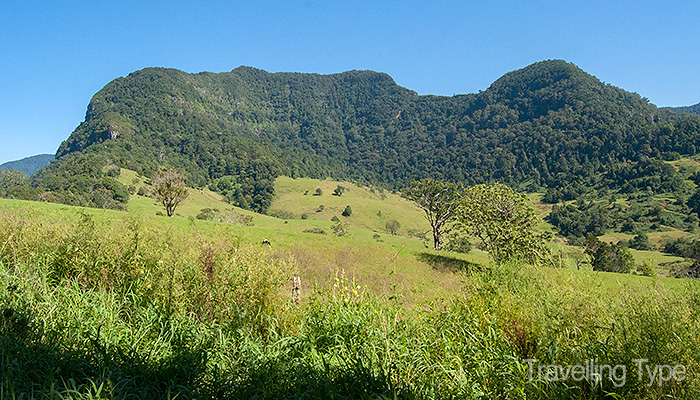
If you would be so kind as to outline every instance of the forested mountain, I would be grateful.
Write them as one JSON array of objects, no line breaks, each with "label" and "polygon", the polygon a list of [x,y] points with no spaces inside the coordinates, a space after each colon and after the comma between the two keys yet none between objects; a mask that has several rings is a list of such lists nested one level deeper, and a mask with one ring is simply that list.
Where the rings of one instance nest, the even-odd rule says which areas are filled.
[{"label": "forested mountain", "polygon": [[14,170],[22,172],[28,176],[32,175],[42,168],[50,163],[54,158],[54,154],[42,154],[28,157],[19,160],[6,162],[7,163],[0,164],[0,169],[5,169]]},{"label": "forested mountain", "polygon": [[678,113],[683,113],[700,114],[700,103],[691,106],[679,107],[671,107],[663,108]]},{"label": "forested mountain", "polygon": [[[555,189],[596,185],[613,167],[655,158],[694,155],[700,134],[700,117],[660,110],[643,98],[602,82],[570,63],[556,60],[540,62],[507,74],[480,93],[449,97],[421,96],[396,84],[389,75],[368,71],[351,71],[332,75],[272,73],[244,66],[229,72],[188,74],[174,69],[148,68],[112,81],[94,96],[88,107],[85,119],[57,151],[57,160],[34,177],[34,184],[53,193],[59,201],[91,205],[119,204],[103,201],[105,196],[121,199],[108,175],[109,166],[127,167],[149,175],[161,163],[185,171],[192,186],[208,185],[224,194],[232,203],[263,212],[269,206],[273,193],[272,180],[279,175],[341,178],[399,188],[413,180],[428,177],[474,184],[493,180],[530,189],[549,187]],[[624,183],[609,178],[611,185]]]}]

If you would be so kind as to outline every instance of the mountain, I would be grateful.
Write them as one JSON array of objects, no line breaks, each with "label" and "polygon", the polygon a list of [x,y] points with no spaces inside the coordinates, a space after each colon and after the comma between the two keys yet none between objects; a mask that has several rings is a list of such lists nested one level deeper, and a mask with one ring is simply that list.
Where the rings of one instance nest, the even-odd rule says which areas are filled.
[{"label": "mountain", "polygon": [[6,162],[7,163],[0,164],[0,169],[8,169],[22,172],[28,176],[31,176],[40,169],[44,167],[54,160],[54,155],[50,154],[42,154],[28,157],[19,160]]},{"label": "mountain", "polygon": [[663,108],[677,113],[683,113],[700,114],[700,103],[691,106],[679,107],[669,107]]},{"label": "mountain", "polygon": [[[370,71],[351,71],[329,75],[269,72],[242,66],[230,72],[189,74],[174,69],[148,68],[110,82],[90,100],[85,119],[57,150],[57,160],[34,177],[34,184],[52,193],[57,201],[91,206],[118,206],[124,197],[113,175],[123,166],[149,176],[161,163],[186,172],[190,186],[208,186],[224,195],[232,204],[265,212],[274,195],[272,182],[278,175],[339,178],[400,189],[412,180],[428,177],[474,184],[493,180],[530,189],[576,186],[580,189],[596,185],[612,167],[670,155],[695,155],[700,132],[700,117],[658,109],[641,96],[601,82],[571,63],[550,59],[504,75],[482,93],[452,96],[421,96],[396,84],[389,75]],[[610,179],[611,184],[623,184],[621,179]]]}]

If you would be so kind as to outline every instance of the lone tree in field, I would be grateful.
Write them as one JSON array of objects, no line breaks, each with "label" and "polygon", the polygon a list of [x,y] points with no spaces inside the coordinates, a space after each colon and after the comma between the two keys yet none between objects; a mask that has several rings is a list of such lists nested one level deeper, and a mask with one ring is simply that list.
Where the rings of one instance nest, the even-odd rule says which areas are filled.
[{"label": "lone tree in field", "polygon": [[549,253],[544,245],[545,235],[536,233],[534,229],[540,221],[524,194],[514,192],[510,187],[499,183],[487,185],[483,184],[474,186],[467,189],[458,213],[459,227],[467,233],[480,239],[495,262],[500,264],[514,259],[532,263],[537,263],[546,258]]},{"label": "lone tree in field", "polygon": [[188,197],[188,191],[184,181],[184,176],[173,169],[168,169],[162,166],[152,180],[152,190],[157,199],[162,203],[165,208],[166,212],[169,217],[173,216],[175,208],[184,200]]},{"label": "lone tree in field", "polygon": [[455,184],[432,179],[422,179],[413,183],[402,191],[402,195],[409,200],[414,201],[424,212],[426,217],[431,225],[432,229],[435,250],[440,250],[443,248],[442,241],[442,235],[452,231],[452,225],[461,195],[461,189]]},{"label": "lone tree in field", "polygon": [[400,227],[400,223],[396,220],[390,220],[386,222],[386,228],[392,235],[396,235],[397,232]]}]

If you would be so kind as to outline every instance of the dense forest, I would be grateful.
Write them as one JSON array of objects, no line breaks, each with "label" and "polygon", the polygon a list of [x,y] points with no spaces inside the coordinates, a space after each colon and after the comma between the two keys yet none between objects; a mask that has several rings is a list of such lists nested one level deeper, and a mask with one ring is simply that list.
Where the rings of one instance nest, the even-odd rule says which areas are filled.
[{"label": "dense forest", "polygon": [[273,181],[278,175],[340,178],[398,189],[417,179],[428,177],[470,184],[498,181],[525,190],[543,190],[549,202],[572,200],[594,188],[627,193],[650,190],[656,193],[683,189],[684,177],[668,175],[664,161],[695,155],[700,134],[700,116],[659,109],[643,97],[602,82],[570,63],[557,60],[540,62],[506,74],[481,93],[455,96],[421,96],[396,84],[389,75],[368,71],[352,71],[330,75],[268,72],[244,66],[230,72],[188,74],[174,69],[148,68],[114,80],[97,93],[90,102],[85,119],[58,149],[55,161],[32,178],[33,185],[59,202],[117,208],[127,197],[110,176],[115,167],[126,167],[149,176],[161,164],[184,171],[191,186],[208,186],[224,194],[231,203],[264,213],[274,194]]}]

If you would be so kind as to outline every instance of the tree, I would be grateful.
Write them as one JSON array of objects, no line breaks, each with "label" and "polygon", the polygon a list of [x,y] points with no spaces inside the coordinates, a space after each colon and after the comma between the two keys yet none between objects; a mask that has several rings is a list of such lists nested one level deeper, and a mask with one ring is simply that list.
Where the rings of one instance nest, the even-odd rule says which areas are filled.
[{"label": "tree", "polygon": [[630,273],[634,265],[633,257],[630,251],[627,247],[616,244],[603,242],[596,237],[589,234],[586,239],[585,244],[585,253],[592,257],[592,265],[594,271],[600,271],[622,273]]},{"label": "tree", "polygon": [[175,170],[161,167],[154,177],[152,183],[152,189],[155,196],[164,206],[169,217],[173,216],[175,208],[188,197],[188,191],[184,181],[184,176]]},{"label": "tree", "polygon": [[400,223],[396,220],[390,220],[386,222],[386,228],[392,235],[396,235],[396,233],[400,227]]},{"label": "tree", "polygon": [[416,203],[424,212],[426,217],[431,225],[432,229],[435,250],[440,250],[443,248],[442,243],[442,235],[447,233],[452,230],[451,222],[454,220],[455,212],[459,206],[460,194],[460,190],[458,186],[449,182],[444,182],[433,179],[424,179],[414,182],[402,191],[402,195],[406,198]]},{"label": "tree", "polygon": [[347,190],[346,188],[340,185],[338,185],[334,190],[333,195],[336,196],[342,196]]},{"label": "tree", "polygon": [[16,170],[6,169],[0,169],[0,188],[10,189],[19,186],[29,186],[29,180],[26,174],[22,172]]},{"label": "tree", "polygon": [[650,243],[648,235],[644,232],[641,232],[632,239],[629,243],[629,247],[634,249],[641,250],[648,250],[652,251],[657,249]]},{"label": "tree", "polygon": [[698,190],[688,199],[686,204],[689,208],[691,212],[698,213],[696,214],[700,215],[700,190]]},{"label": "tree", "polygon": [[545,235],[536,233],[535,228],[540,221],[524,194],[514,192],[510,187],[498,183],[489,185],[483,184],[474,186],[467,189],[458,214],[459,226],[466,233],[480,239],[494,261],[499,264],[508,261],[518,259],[535,264],[547,257],[548,252],[544,245]]},{"label": "tree", "polygon": [[342,216],[347,217],[348,217],[352,214],[352,210],[350,206],[348,204],[342,213]]},{"label": "tree", "polygon": [[14,198],[28,200],[34,200],[38,199],[40,190],[30,186],[29,178],[23,172],[7,169],[0,169],[0,197]]}]

